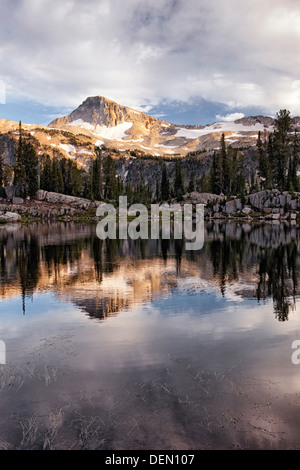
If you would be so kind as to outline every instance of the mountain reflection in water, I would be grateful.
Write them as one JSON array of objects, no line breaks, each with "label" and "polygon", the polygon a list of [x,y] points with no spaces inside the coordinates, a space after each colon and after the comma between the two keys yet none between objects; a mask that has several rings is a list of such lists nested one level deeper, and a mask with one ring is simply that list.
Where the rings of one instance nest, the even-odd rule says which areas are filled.
[{"label": "mountain reflection in water", "polygon": [[299,230],[296,225],[271,224],[259,225],[207,222],[205,226],[204,247],[199,251],[185,251],[185,240],[98,240],[95,224],[55,223],[0,227],[0,340],[6,345],[6,362],[0,366],[0,449],[102,449],[109,450],[148,449],[299,449],[300,395],[299,367],[291,359],[293,342],[300,339],[298,269]]},{"label": "mountain reflection in water", "polygon": [[185,251],[185,240],[99,240],[96,235],[96,225],[66,223],[36,224],[20,227],[8,226],[0,227],[0,274],[2,299],[18,295],[22,296],[23,313],[26,314],[26,299],[33,298],[36,291],[52,291],[60,298],[69,300],[76,304],[92,318],[104,319],[128,307],[163,297],[176,290],[193,294],[199,291],[220,291],[225,298],[229,296],[255,298],[261,303],[272,298],[275,317],[280,321],[288,320],[289,315],[295,307],[296,297],[299,293],[298,280],[300,231],[294,226],[279,224],[252,225],[246,224],[208,222],[205,227],[204,247],[199,251]]}]

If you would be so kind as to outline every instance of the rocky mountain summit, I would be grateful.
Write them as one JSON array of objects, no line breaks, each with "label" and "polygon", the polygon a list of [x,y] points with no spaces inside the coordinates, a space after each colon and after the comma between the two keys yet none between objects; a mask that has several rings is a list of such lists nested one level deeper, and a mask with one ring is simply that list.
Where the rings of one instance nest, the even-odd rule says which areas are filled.
[{"label": "rocky mountain summit", "polygon": [[136,110],[121,105],[101,96],[88,97],[80,106],[67,116],[55,120],[48,124],[50,128],[62,129],[74,132],[74,134],[84,134],[90,137],[98,139],[98,144],[104,144],[109,147],[113,147],[122,151],[138,149],[155,156],[170,155],[174,154],[183,156],[190,152],[206,149],[210,150],[219,147],[221,136],[223,132],[226,138],[226,142],[234,147],[255,145],[259,131],[266,134],[273,131],[274,121],[271,117],[259,116],[242,118],[232,122],[218,122],[205,126],[177,125],[155,118]]},{"label": "rocky mountain summit", "polygon": [[[27,124],[22,123],[22,128],[31,138],[40,157],[47,153],[51,158],[60,159],[66,157],[75,161],[79,167],[87,169],[95,157],[95,146],[104,147],[110,152],[116,152],[117,156],[127,158],[137,152],[141,155],[158,157],[170,157],[174,156],[183,157],[190,153],[197,152],[204,152],[211,157],[213,150],[219,148],[222,134],[224,133],[226,145],[238,148],[255,148],[259,131],[265,139],[274,129],[274,119],[267,116],[250,116],[230,122],[217,122],[203,126],[199,125],[180,125],[169,123],[117,103],[101,96],[88,97],[77,109],[66,116],[56,119],[47,126]],[[0,119],[0,152],[6,164],[14,165],[16,160],[16,151],[19,134],[19,126],[16,122]],[[300,117],[293,118],[295,128],[300,131]]]}]

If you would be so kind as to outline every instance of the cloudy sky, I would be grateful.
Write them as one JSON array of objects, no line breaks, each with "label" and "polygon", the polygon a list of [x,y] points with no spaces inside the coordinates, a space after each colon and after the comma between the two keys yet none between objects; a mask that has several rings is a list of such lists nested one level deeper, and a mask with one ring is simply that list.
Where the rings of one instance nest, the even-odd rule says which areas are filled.
[{"label": "cloudy sky", "polygon": [[220,120],[228,120],[252,114],[275,115],[279,109],[286,108],[294,115],[300,115],[300,1],[294,0],[165,0],[0,0],[0,117],[19,121],[46,124],[59,115],[66,114],[75,108],[88,96],[101,95],[123,104],[176,123],[204,124]]}]

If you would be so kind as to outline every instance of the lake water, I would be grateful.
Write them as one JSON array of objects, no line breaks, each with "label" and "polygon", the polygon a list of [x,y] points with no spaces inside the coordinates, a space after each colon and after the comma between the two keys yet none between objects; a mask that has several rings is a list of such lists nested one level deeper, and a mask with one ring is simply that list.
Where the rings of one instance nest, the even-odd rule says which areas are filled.
[{"label": "lake water", "polygon": [[208,222],[205,227],[204,247],[199,251],[185,251],[185,240],[119,240],[101,241],[96,236],[96,225],[60,223],[0,227],[0,339],[6,347],[6,364],[0,365],[0,449],[145,449],[158,450],[175,449],[295,449],[300,447],[300,366],[292,363],[292,342],[300,339],[299,278],[300,256],[300,229],[295,226],[276,224],[257,225]]}]

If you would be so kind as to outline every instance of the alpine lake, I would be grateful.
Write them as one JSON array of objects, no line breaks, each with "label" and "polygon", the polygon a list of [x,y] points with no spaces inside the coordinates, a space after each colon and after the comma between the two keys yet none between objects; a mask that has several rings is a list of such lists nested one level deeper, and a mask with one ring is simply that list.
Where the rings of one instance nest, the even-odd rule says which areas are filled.
[{"label": "alpine lake", "polygon": [[96,234],[96,224],[72,223],[34,223],[26,225],[6,225],[0,227],[0,338],[2,347],[0,371],[0,449],[116,450],[137,449],[175,450],[230,449],[300,449],[300,369],[297,352],[291,345],[300,338],[300,227],[295,223],[258,223],[206,221],[203,248],[195,252],[186,250],[185,240],[100,240]]}]

